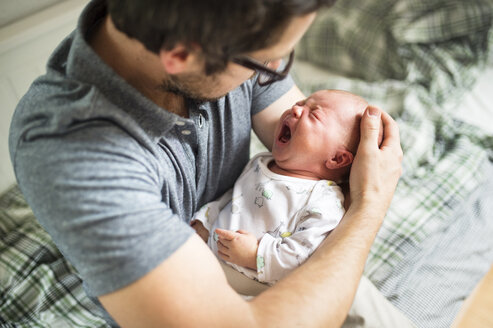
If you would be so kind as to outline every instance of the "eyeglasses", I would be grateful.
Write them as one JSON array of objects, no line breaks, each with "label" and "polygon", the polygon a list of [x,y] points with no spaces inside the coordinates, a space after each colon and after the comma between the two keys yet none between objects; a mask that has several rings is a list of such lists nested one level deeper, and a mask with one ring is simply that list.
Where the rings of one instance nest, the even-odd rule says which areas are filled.
[{"label": "eyeglasses", "polygon": [[294,58],[294,49],[289,55],[289,59],[287,59],[287,63],[281,71],[277,71],[272,69],[268,67],[269,61],[265,62],[263,64],[247,56],[239,56],[232,58],[232,62],[252,70],[256,71],[258,75],[257,79],[257,83],[261,86],[265,86],[278,81],[282,80],[286,78],[292,65]]}]

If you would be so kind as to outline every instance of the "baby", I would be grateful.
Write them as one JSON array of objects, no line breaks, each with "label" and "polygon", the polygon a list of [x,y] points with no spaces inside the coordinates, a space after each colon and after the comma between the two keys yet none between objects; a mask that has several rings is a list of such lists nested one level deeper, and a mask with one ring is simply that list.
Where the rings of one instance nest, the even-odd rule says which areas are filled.
[{"label": "baby", "polygon": [[[369,104],[360,97],[340,90],[323,90],[314,93],[306,99],[298,102],[290,109],[283,113],[276,129],[272,153],[261,153],[251,159],[231,190],[216,201],[206,204],[195,215],[192,225],[217,256],[250,278],[272,285],[306,260],[320,244],[331,230],[335,228],[345,213],[343,192],[337,184],[347,179],[359,141],[360,119]],[[379,144],[382,137],[380,128]],[[209,236],[209,231],[215,232]]]}]

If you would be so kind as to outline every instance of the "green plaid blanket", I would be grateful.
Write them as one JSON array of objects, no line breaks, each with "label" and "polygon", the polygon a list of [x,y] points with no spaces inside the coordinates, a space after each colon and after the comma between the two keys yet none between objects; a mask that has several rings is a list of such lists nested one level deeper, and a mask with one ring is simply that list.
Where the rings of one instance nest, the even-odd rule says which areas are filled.
[{"label": "green plaid blanket", "polygon": [[460,100],[471,87],[493,52],[492,22],[493,18],[493,3],[489,0],[412,0],[405,1],[387,0],[346,0],[337,2],[334,7],[320,14],[297,48],[298,59],[293,76],[306,95],[323,88],[344,89],[363,96],[370,102],[390,112],[399,124],[404,157],[404,172],[383,225],[372,248],[366,265],[365,274],[377,285],[405,255],[407,251],[421,242],[447,221],[451,215],[484,180],[484,168],[493,155],[493,136],[454,118],[453,113]]},{"label": "green plaid blanket", "polygon": [[48,234],[41,228],[16,185],[0,197],[0,328],[19,327],[108,327],[103,319],[98,315],[100,311],[90,300],[86,295],[82,287],[82,283],[74,268],[69,264],[56,248]]},{"label": "green plaid blanket", "polygon": [[[452,214],[482,182],[484,175],[483,166],[492,159],[493,136],[455,119],[452,114],[461,97],[470,89],[491,53],[493,42],[492,31],[493,3],[489,0],[340,0],[335,7],[321,13],[297,49],[297,61],[293,70],[293,76],[306,95],[323,88],[344,89],[361,95],[371,102],[390,112],[400,124],[402,145],[405,153],[403,177],[400,181],[391,207],[368,257],[365,274],[378,285],[404,257],[409,249],[419,244],[450,220]],[[96,307],[86,296],[76,272],[57,250],[50,238],[37,223],[18,189],[14,187],[0,198],[0,327],[106,327]],[[251,151],[255,153],[262,148],[253,139]]]}]

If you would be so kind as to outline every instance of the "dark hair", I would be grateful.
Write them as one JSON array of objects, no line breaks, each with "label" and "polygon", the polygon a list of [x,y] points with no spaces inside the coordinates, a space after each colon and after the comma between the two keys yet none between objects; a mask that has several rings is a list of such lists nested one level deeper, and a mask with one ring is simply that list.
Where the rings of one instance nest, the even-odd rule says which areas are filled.
[{"label": "dark hair", "polygon": [[323,6],[331,6],[336,0],[106,0],[109,13],[117,29],[124,33],[129,37],[137,39],[150,51],[157,53],[162,49],[170,50],[179,42],[189,47],[195,44],[201,47],[205,60],[205,74],[212,74],[223,70],[233,56],[261,49],[266,47],[281,35],[283,29],[292,18],[313,12]]}]

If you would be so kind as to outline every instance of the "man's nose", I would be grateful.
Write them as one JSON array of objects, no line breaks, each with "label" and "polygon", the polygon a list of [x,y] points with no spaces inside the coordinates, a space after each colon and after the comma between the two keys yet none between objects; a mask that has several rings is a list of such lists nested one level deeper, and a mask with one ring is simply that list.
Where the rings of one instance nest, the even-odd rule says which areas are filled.
[{"label": "man's nose", "polygon": [[278,59],[276,60],[270,61],[267,65],[269,68],[275,71],[279,68],[282,62],[282,59]]}]

